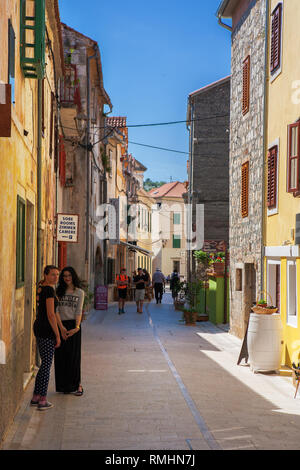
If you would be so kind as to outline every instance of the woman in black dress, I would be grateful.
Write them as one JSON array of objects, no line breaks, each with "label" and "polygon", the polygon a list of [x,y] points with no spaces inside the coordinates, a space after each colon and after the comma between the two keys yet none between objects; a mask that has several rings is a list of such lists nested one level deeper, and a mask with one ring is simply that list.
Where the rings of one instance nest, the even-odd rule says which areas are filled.
[{"label": "woman in black dress", "polygon": [[59,347],[61,342],[55,313],[58,303],[54,288],[58,281],[59,271],[57,267],[51,265],[44,268],[44,280],[39,283],[37,294],[37,316],[34,325],[34,330],[41,359],[41,364],[36,377],[34,392],[31,402],[31,406],[37,406],[38,410],[42,411],[50,408],[54,405],[47,401],[47,394],[50,375],[50,371],[53,360],[55,349]]},{"label": "woman in black dress", "polygon": [[60,274],[57,290],[57,294],[59,301],[56,315],[62,339],[61,347],[55,352],[55,370],[56,392],[73,393],[78,396],[83,395],[83,389],[81,383],[81,330],[80,326],[81,322],[84,297],[84,292],[81,288],[81,283],[75,270],[71,267],[65,267]]}]

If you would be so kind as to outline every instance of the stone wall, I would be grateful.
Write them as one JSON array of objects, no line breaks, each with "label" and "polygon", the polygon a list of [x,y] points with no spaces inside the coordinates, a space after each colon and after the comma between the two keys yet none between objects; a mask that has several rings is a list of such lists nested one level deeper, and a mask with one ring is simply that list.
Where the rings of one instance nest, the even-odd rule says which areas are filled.
[{"label": "stone wall", "polygon": [[193,159],[193,177],[194,203],[204,204],[204,238],[228,241],[229,221],[229,148],[230,78],[203,89],[191,95],[194,107]]},{"label": "stone wall", "polygon": [[[266,0],[258,0],[251,4],[240,20],[232,34],[231,95],[230,150],[230,252],[230,300],[231,332],[240,337],[244,335],[250,312],[251,302],[255,296],[259,295],[261,276],[262,233],[263,213],[262,203],[263,197],[263,166],[264,152],[263,148],[264,126],[264,90],[265,68],[265,38]],[[249,213],[247,218],[241,218],[241,172],[242,164],[249,160]],[[250,110],[244,117],[242,112],[243,61],[250,54],[251,67],[250,76]],[[249,265],[252,265],[256,273],[256,278],[251,285],[256,292],[249,291],[249,285],[246,281],[249,276]],[[243,285],[241,291],[236,291],[236,269],[242,269]]]}]

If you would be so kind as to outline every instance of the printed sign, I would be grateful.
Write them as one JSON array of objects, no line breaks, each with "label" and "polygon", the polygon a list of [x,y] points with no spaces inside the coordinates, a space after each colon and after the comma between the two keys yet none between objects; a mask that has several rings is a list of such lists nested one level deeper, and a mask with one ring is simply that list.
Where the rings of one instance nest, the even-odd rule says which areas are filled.
[{"label": "printed sign", "polygon": [[98,285],[95,290],[95,309],[98,310],[107,310],[108,308],[108,287],[103,285]]},{"label": "printed sign", "polygon": [[79,217],[78,215],[70,214],[57,214],[57,241],[63,242],[76,243],[78,242],[78,237]]}]

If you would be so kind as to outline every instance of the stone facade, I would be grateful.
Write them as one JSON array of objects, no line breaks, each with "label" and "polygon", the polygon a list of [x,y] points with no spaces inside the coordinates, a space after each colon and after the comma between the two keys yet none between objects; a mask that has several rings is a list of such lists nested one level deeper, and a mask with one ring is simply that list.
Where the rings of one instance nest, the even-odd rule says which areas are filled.
[{"label": "stone facade", "polygon": [[[193,222],[196,223],[196,204],[204,204],[204,240],[225,241],[228,247],[229,233],[229,138],[230,116],[230,77],[227,77],[189,94],[188,109],[188,120],[194,120],[190,127],[191,131],[192,152],[189,163],[193,167],[189,174],[189,182],[193,205]],[[190,254],[191,272],[195,272],[195,258]]]},{"label": "stone facade", "polygon": [[[231,92],[230,147],[230,164],[229,168],[230,188],[230,232],[229,236],[230,252],[230,304],[231,332],[241,338],[245,333],[252,304],[260,293],[261,287],[262,254],[263,244],[262,238],[263,210],[263,186],[264,136],[264,94],[265,72],[265,42],[266,0],[258,0],[250,3],[247,9],[239,19],[235,18],[236,23],[232,35]],[[248,217],[241,217],[241,176],[242,166],[245,162],[249,162]],[[243,61],[250,55],[250,101],[249,112],[243,115],[242,110],[243,84]]]}]

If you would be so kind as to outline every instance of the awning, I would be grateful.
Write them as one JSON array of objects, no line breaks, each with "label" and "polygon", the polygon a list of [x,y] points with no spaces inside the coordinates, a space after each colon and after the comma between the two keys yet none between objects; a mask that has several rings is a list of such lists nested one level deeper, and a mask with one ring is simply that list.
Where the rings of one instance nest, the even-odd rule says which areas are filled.
[{"label": "awning", "polygon": [[120,240],[120,244],[129,248],[133,251],[138,251],[146,255],[151,256],[153,255],[153,252],[151,251],[149,251],[143,248],[138,246],[139,245],[133,245],[133,244],[121,241]]}]

